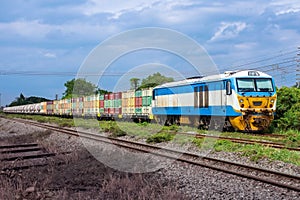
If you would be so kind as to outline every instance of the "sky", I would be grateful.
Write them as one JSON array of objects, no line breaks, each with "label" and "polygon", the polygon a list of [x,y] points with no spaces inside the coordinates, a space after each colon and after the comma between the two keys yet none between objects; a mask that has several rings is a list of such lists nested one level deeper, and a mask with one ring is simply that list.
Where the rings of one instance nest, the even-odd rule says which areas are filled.
[{"label": "sky", "polygon": [[[220,72],[229,70],[258,69],[274,76],[277,86],[290,86],[296,83],[296,70],[300,44],[300,0],[278,0],[266,1],[262,0],[242,1],[167,0],[163,1],[153,0],[112,0],[108,1],[100,0],[1,0],[0,7],[0,83],[1,105],[7,105],[22,93],[27,97],[32,96],[39,96],[54,100],[56,93],[60,98],[65,90],[64,83],[76,77],[81,67],[93,50],[104,42],[127,31],[153,27],[175,31],[193,40],[203,47]],[[142,49],[121,56],[112,62],[104,77],[99,84],[102,89],[113,90],[120,84],[125,88],[130,86],[126,78],[134,77],[144,78],[151,72],[161,71],[164,75],[173,77],[174,73],[169,73],[170,68],[175,68],[177,79],[195,75],[193,70],[188,69],[188,63],[177,55],[156,49]],[[178,42],[174,40],[174,46]]]}]

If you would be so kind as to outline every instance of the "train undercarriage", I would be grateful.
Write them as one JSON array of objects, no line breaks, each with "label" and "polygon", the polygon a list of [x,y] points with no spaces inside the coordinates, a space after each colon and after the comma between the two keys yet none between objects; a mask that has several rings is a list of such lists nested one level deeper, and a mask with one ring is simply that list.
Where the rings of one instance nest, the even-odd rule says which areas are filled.
[{"label": "train undercarriage", "polygon": [[253,132],[261,132],[265,130],[269,127],[271,122],[273,119],[273,115],[268,115],[262,114],[260,115],[249,114],[235,117],[211,116],[192,116],[170,115],[163,115],[155,116],[156,122],[162,125],[186,125],[196,127],[200,129],[209,130],[227,131],[232,132],[232,131]]}]

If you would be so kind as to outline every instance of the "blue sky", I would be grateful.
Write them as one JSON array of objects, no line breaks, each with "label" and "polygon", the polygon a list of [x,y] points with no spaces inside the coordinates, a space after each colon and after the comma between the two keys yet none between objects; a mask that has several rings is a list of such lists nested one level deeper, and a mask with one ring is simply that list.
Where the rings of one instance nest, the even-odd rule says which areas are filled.
[{"label": "blue sky", "polygon": [[[122,32],[138,28],[151,27],[157,27],[171,29],[182,33],[194,40],[204,47],[220,71],[251,68],[260,69],[274,76],[278,85],[293,85],[296,79],[295,74],[297,49],[300,45],[300,2],[296,0],[290,0],[282,1],[278,0],[268,1],[257,0],[249,1],[232,1],[170,0],[161,1],[153,0],[112,0],[108,1],[98,0],[16,0],[12,1],[2,0],[0,4],[0,82],[1,104],[6,106],[22,92],[26,96],[40,96],[53,99],[57,93],[60,98],[65,89],[63,84],[68,80],[74,78],[84,60],[97,45],[107,39]],[[176,57],[165,52],[150,51],[136,52],[121,58],[114,63],[115,66],[121,66],[128,71],[137,66],[145,66],[149,63],[159,63],[158,66],[173,66],[178,65],[179,72],[187,76],[193,75],[186,72],[184,62]],[[118,71],[108,73],[106,82],[99,84],[105,89],[112,90],[122,70]],[[132,71],[132,76],[144,78],[144,71],[136,72]]]}]

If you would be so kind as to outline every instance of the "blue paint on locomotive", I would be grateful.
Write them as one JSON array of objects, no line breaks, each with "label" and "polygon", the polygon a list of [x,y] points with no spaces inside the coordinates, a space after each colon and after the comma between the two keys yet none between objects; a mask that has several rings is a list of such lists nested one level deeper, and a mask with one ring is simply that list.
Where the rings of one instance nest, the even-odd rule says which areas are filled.
[{"label": "blue paint on locomotive", "polygon": [[207,116],[239,116],[243,115],[239,112],[236,112],[233,108],[232,106],[210,106],[206,108],[197,108],[190,106],[186,106],[188,107],[153,107],[152,110],[153,114],[156,115],[188,115]]},{"label": "blue paint on locomotive", "polygon": [[191,84],[179,86],[167,87],[154,89],[154,92],[155,96],[160,96],[164,95],[177,94],[192,93],[194,92],[194,88],[197,87],[205,85],[208,86],[209,91],[216,91],[221,89],[225,89],[225,84],[226,80],[222,81],[212,82],[207,83],[203,82],[195,84]]}]

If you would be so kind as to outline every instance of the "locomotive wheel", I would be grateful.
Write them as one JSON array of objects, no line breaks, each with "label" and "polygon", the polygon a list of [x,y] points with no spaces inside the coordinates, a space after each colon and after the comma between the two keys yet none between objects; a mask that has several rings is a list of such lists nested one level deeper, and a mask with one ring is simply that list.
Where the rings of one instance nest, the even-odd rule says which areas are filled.
[{"label": "locomotive wheel", "polygon": [[210,124],[210,129],[213,130],[219,131],[223,131],[223,130],[225,123],[225,119],[221,117],[217,117],[219,118],[215,118],[211,119]]},{"label": "locomotive wheel", "polygon": [[166,116],[157,116],[156,118],[156,122],[161,125],[164,126],[166,124],[167,118]]}]

